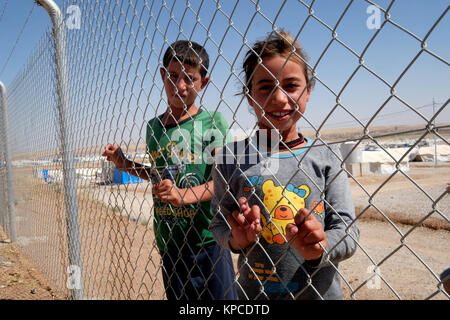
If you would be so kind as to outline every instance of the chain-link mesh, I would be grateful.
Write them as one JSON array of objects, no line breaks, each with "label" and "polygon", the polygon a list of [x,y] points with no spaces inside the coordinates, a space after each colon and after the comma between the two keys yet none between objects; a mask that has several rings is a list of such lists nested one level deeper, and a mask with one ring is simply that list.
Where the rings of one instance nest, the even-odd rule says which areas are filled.
[{"label": "chain-link mesh", "polygon": [[[66,187],[60,108],[54,33],[48,30],[22,70],[8,87],[9,144],[13,167],[17,240],[24,252],[51,281],[60,293],[68,296],[81,287],[85,299],[164,299],[194,290],[194,299],[208,297],[214,289],[194,283],[225,276],[219,262],[200,249],[210,247],[209,236],[194,225],[194,217],[208,220],[207,210],[197,201],[175,205],[163,202],[153,195],[154,184],[171,176],[180,190],[189,190],[210,180],[212,167],[224,188],[215,198],[217,218],[226,220],[225,212],[238,209],[238,190],[247,188],[266,215],[254,243],[243,250],[233,250],[233,286],[244,299],[280,297],[290,299],[307,297],[327,298],[327,285],[321,268],[305,268],[304,259],[290,252],[284,224],[278,223],[275,213],[283,201],[296,210],[305,205],[317,219],[324,213],[324,227],[332,228],[329,216],[342,232],[325,249],[325,257],[339,256],[343,246],[355,246],[347,260],[329,263],[326,268],[340,282],[345,298],[383,299],[448,299],[440,274],[449,267],[449,200],[445,186],[449,182],[448,100],[433,103],[433,114],[427,114],[406,89],[423,59],[430,61],[435,69],[447,74],[449,64],[445,56],[426,44],[446,42],[439,31],[448,19],[448,6],[429,19],[425,29],[414,33],[395,19],[396,0],[381,6],[370,1],[349,1],[331,5],[335,14],[330,14],[319,1],[204,1],[65,1],[61,11],[65,13],[67,72],[67,143],[72,153],[76,184]],[[223,133],[241,142],[256,134],[258,128],[254,115],[249,115],[247,102],[253,101],[255,114],[266,107],[240,93],[248,84],[240,72],[245,53],[269,32],[278,34],[283,27],[303,44],[311,59],[307,64],[316,83],[307,108],[299,124],[310,145],[301,156],[293,149],[288,152],[297,163],[293,170],[286,168],[268,169],[274,190],[281,189],[276,205],[270,208],[264,200],[263,187],[240,166],[225,174],[211,164],[196,181],[185,165],[174,165],[171,158],[158,156],[169,144],[149,149],[152,141],[175,140],[165,120],[180,132],[205,138],[207,129],[218,129],[217,115],[221,114],[229,124]],[[176,40],[192,40],[205,47],[209,55],[208,84],[194,92],[210,128],[186,128],[185,124],[201,117],[188,112],[181,122],[173,110],[161,117],[171,99],[185,99],[177,89],[171,98],[166,89],[185,80],[195,87],[195,80],[189,76],[187,61],[170,60],[185,63],[175,80],[163,60],[164,54]],[[400,58],[398,70],[390,73],[371,55],[387,33],[407,39],[410,50]],[[345,215],[329,197],[342,175],[349,181],[357,214]],[[368,6],[379,13],[379,23],[369,37],[347,40],[346,33],[357,27],[346,23],[359,14],[362,21],[358,28],[366,28]],[[307,170],[308,160],[319,148],[328,155],[322,160],[338,163],[333,176],[322,185],[317,179],[324,172]],[[6,165],[2,148],[0,178],[1,224],[8,233]],[[120,146],[128,165],[127,173],[119,170],[102,155],[107,144]],[[78,239],[72,236],[68,215],[68,188],[75,188]],[[412,129],[387,121],[385,112],[394,117],[410,114],[419,125]],[[308,115],[315,97],[323,96],[320,120]],[[286,268],[302,274],[302,286],[282,278]],[[285,253],[272,257],[267,243],[279,241]],[[335,61],[353,59],[346,67],[330,64],[329,55],[337,55]],[[70,249],[80,247],[80,265],[72,263]],[[362,105],[351,97],[361,93],[374,102]],[[354,128],[346,133],[344,129],[327,131],[333,124]],[[199,201],[210,192],[207,188],[193,196]],[[290,198],[290,192],[305,200],[300,205]],[[296,257],[294,265],[284,263],[290,254]],[[229,251],[222,248],[217,256],[224,259]],[[238,188],[234,183],[239,175],[245,181]],[[317,194],[316,202],[307,200],[311,193]],[[246,291],[250,286],[259,291],[253,295]],[[264,255],[262,264],[253,255]],[[270,117],[263,112],[262,118],[270,123]],[[302,176],[304,188],[295,180]],[[167,232],[162,240],[154,235]],[[334,118],[349,120],[335,124]],[[229,285],[225,290],[227,295],[234,289]],[[157,171],[144,170],[139,163]],[[428,245],[430,234],[436,242]]]}]

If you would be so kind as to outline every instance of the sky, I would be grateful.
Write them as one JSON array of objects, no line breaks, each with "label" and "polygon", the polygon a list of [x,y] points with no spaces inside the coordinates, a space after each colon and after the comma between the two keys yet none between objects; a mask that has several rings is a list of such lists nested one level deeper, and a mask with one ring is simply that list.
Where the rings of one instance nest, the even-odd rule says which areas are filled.
[{"label": "sky", "polygon": [[[450,55],[449,31],[450,27],[449,0],[374,0],[381,10],[372,10],[371,4],[362,0],[313,0],[297,1],[247,0],[233,1],[204,0],[128,1],[80,1],[75,1],[80,9],[79,28],[67,28],[70,90],[74,136],[84,145],[114,141],[118,143],[141,142],[145,137],[145,122],[165,111],[165,98],[158,71],[162,55],[168,44],[177,39],[190,39],[204,45],[210,56],[210,82],[197,101],[208,110],[221,112],[234,129],[254,128],[255,120],[244,97],[240,94],[242,77],[241,68],[244,54],[254,41],[263,39],[271,30],[284,28],[298,39],[309,56],[317,78],[305,115],[297,125],[302,129],[361,127],[367,124],[376,125],[426,124],[435,111],[440,111],[435,123],[450,123],[450,107],[440,108],[448,100],[450,85],[449,67]],[[48,14],[32,0],[0,0],[0,80],[17,96],[10,100],[25,109],[12,116],[12,120],[22,118],[24,112],[37,119],[48,113],[51,123],[56,123],[55,92],[43,84],[54,85],[49,34],[51,26]],[[68,21],[74,14],[67,9],[74,1],[68,0],[57,0]],[[30,80],[13,81],[24,71],[30,71],[30,61],[43,66],[30,73],[24,73]],[[35,95],[27,100],[19,96],[28,91],[27,86],[34,87]],[[43,125],[30,120],[30,125],[37,129]],[[427,52],[422,50],[425,37]],[[384,13],[388,8],[389,22]]]}]

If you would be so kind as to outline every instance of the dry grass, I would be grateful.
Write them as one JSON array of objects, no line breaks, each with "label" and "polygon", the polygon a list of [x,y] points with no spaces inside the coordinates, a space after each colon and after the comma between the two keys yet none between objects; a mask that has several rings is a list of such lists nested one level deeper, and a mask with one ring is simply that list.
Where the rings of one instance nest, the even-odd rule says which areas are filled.
[{"label": "dry grass", "polygon": [[[443,230],[450,231],[450,224],[445,220],[433,217],[429,217],[422,221],[421,222],[422,218],[408,216],[402,213],[394,212],[383,212],[385,216],[389,218],[390,221],[396,224],[401,224],[411,226],[421,227],[425,227],[434,230]],[[365,208],[361,206],[355,208],[355,211],[358,221],[379,221],[383,222],[388,223],[385,217],[381,215],[379,211],[373,208]]]}]

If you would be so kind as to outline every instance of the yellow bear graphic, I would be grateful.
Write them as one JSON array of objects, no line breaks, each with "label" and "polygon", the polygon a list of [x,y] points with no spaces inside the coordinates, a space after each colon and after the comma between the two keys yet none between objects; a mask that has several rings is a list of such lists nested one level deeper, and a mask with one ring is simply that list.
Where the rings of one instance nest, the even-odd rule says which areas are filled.
[{"label": "yellow bear graphic", "polygon": [[261,214],[261,219],[264,227],[262,234],[265,240],[270,244],[276,243],[281,244],[285,243],[286,227],[289,223],[294,223],[294,217],[299,210],[305,207],[304,199],[309,195],[310,190],[308,186],[304,185],[295,188],[292,184],[285,186],[276,186],[272,180],[268,180],[263,184],[264,202],[266,212],[271,218],[271,220],[267,222],[265,217]]}]

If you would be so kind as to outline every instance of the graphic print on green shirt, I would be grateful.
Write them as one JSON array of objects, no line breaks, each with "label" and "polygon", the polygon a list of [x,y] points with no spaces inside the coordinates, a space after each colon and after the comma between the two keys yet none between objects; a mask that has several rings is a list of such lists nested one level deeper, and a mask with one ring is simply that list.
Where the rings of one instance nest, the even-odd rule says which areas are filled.
[{"label": "graphic print on green shirt", "polygon": [[[160,179],[171,179],[178,188],[187,188],[197,186],[206,183],[211,180],[211,170],[214,157],[212,153],[214,149],[222,146],[232,140],[231,134],[227,135],[228,125],[222,114],[218,112],[212,113],[200,110],[197,115],[173,125],[162,126],[162,115],[149,121],[147,126],[146,141],[152,165],[157,169]],[[168,203],[164,203],[154,196],[154,221],[153,225],[157,244],[160,251],[179,251],[187,241],[193,252],[203,244],[214,242],[212,235],[208,228],[213,215],[209,201],[176,207]]]}]

